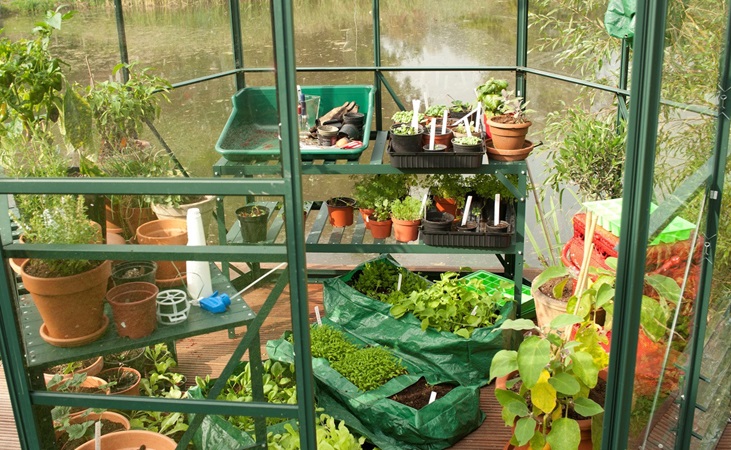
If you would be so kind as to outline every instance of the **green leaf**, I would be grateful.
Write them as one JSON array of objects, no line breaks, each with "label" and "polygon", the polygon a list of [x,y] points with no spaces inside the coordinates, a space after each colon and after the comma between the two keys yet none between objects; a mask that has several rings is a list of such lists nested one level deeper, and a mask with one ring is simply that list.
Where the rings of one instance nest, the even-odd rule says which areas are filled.
[{"label": "green leaf", "polygon": [[568,270],[565,266],[561,265],[562,266],[553,266],[547,268],[537,276],[535,278],[532,283],[533,286],[537,287],[541,286],[551,279],[563,277],[569,275]]},{"label": "green leaf", "polygon": [[655,342],[657,342],[665,336],[666,330],[665,325],[667,322],[669,312],[663,309],[657,300],[651,298],[646,296],[642,297],[641,315],[640,319],[642,327],[646,334]]},{"label": "green leaf", "polygon": [[588,398],[580,398],[574,398],[574,410],[579,414],[585,417],[590,417],[603,412],[603,408],[598,404],[592,400]]},{"label": "green leaf", "polygon": [[510,390],[502,389],[495,389],[495,394],[496,398],[501,405],[506,408],[509,403],[516,401],[520,402],[525,404],[525,399],[515,392]]},{"label": "green leaf", "polygon": [[569,278],[567,278],[556,284],[553,288],[552,295],[555,299],[559,299],[563,298],[563,291],[565,287],[569,280]]},{"label": "green leaf", "polygon": [[536,324],[532,321],[527,319],[508,319],[501,325],[501,329],[507,329],[519,331],[532,330],[537,328]]},{"label": "green leaf", "polygon": [[462,337],[466,339],[469,339],[470,337],[470,331],[464,328],[457,329],[459,330],[454,331],[454,335],[455,334]]},{"label": "green leaf", "polygon": [[520,374],[527,389],[531,389],[539,379],[543,371],[550,361],[551,355],[551,347],[549,341],[542,339],[537,336],[530,336],[525,339],[519,347],[517,359]]},{"label": "green leaf", "polygon": [[63,98],[63,110],[62,131],[74,148],[79,149],[90,146],[92,142],[92,114],[91,107],[85,98],[79,95],[74,88],[68,86]]},{"label": "green leaf", "polygon": [[546,438],[546,439],[552,450],[576,450],[581,442],[581,432],[578,424],[574,419],[562,418],[552,422],[551,429]]},{"label": "green leaf", "polygon": [[607,284],[603,284],[598,288],[596,297],[595,308],[602,308],[614,299],[615,292],[614,288]]},{"label": "green leaf", "polygon": [[560,314],[551,321],[550,326],[551,329],[561,330],[569,326],[576,324],[581,323],[582,318],[577,315],[571,314]]},{"label": "green leaf", "polygon": [[523,402],[517,401],[512,401],[506,405],[505,409],[507,409],[514,416],[525,417],[530,415],[530,410],[529,410],[524,400]]},{"label": "green leaf", "polygon": [[519,445],[523,445],[530,441],[534,434],[536,429],[537,423],[532,417],[523,417],[517,421],[514,433]]},{"label": "green leaf", "polygon": [[518,369],[517,358],[517,352],[510,350],[501,350],[493,357],[489,372],[491,381],[494,378],[505,376]]},{"label": "green leaf", "polygon": [[402,317],[407,311],[406,307],[402,305],[395,305],[391,308],[390,313],[394,318],[398,319]]},{"label": "green leaf", "polygon": [[573,372],[584,384],[590,388],[593,388],[597,384],[599,368],[596,365],[591,354],[584,352],[575,352],[570,356],[573,363]]},{"label": "green leaf", "polygon": [[580,390],[580,386],[577,380],[572,376],[564,372],[558,372],[553,375],[548,381],[558,392],[567,395],[572,396],[577,394]]}]

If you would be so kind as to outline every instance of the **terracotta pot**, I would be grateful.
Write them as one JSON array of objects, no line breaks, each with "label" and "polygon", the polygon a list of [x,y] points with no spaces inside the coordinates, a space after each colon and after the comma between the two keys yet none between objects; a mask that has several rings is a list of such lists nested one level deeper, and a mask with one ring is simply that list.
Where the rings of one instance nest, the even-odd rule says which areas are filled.
[{"label": "terracotta pot", "polygon": [[147,223],[156,219],[155,213],[153,211],[150,207],[140,208],[127,207],[122,211],[123,217],[122,215],[123,226],[127,235],[131,237],[136,235],[136,229],[143,224]]},{"label": "terracotta pot", "polygon": [[197,202],[180,205],[175,207],[157,204],[152,204],[152,208],[158,219],[176,219],[187,220],[187,210],[194,208],[198,208],[201,214],[204,232],[208,234],[213,218],[213,212],[216,206],[216,196],[209,195]]},{"label": "terracotta pot", "polygon": [[[103,300],[106,293],[108,280],[111,273],[111,261],[105,261],[98,266],[86,272],[71,276],[55,278],[41,278],[29,275],[25,271],[30,261],[26,261],[21,267],[21,275],[24,286],[29,292],[44,322],[45,335],[56,340],[75,340],[79,338],[89,338],[75,345],[83,345],[96,339],[102,335],[105,329],[105,321]],[[43,338],[53,345],[59,344],[51,342]]]},{"label": "terracotta pot", "polygon": [[[103,435],[100,440],[103,450],[125,450],[138,449],[144,446],[147,450],[174,450],[177,445],[175,441],[168,437],[161,434],[143,430],[127,430]],[[77,450],[95,450],[95,442],[92,440],[77,448]]]},{"label": "terracotta pot", "polygon": [[140,389],[139,385],[141,380],[141,375],[139,371],[130,367],[119,367],[117,368],[107,369],[103,371],[99,374],[99,377],[107,382],[109,382],[112,377],[116,376],[116,372],[122,371],[122,372],[135,374],[133,375],[136,376],[136,382],[130,387],[121,391],[113,392],[111,391],[107,394],[112,395],[122,395],[135,396],[140,394]]},{"label": "terracotta pot", "polygon": [[[444,145],[446,149],[452,148],[452,140],[454,137],[452,130],[448,129],[447,133],[443,134],[439,133],[440,132],[435,133],[435,147],[438,145]],[[426,130],[422,135],[421,142],[422,147],[429,145],[430,141],[430,133]],[[441,126],[439,124],[436,129],[441,130]]]},{"label": "terracotta pot", "polygon": [[[66,379],[71,378],[74,374],[78,374],[85,373],[87,377],[94,376],[100,373],[104,365],[104,361],[103,357],[99,357],[94,360],[94,362],[88,366],[78,369],[69,374],[62,375],[62,379]],[[44,373],[44,380],[47,385],[56,374],[50,373]]]},{"label": "terracotta pot", "polygon": [[353,225],[353,210],[355,203],[353,199],[345,197],[335,197],[326,201],[330,222],[333,227],[343,227]]},{"label": "terracotta pot", "polygon": [[[107,383],[106,381],[98,377],[94,376],[86,376],[88,377],[77,386],[80,388],[99,388]],[[48,391],[57,391],[57,385],[53,385],[51,386],[47,386]],[[80,414],[80,412],[70,414],[71,417],[75,416]],[[100,393],[103,392],[107,393],[107,391],[102,391],[100,388]]]},{"label": "terracotta pot", "polygon": [[365,223],[370,224],[371,233],[374,239],[384,239],[390,237],[392,228],[392,220],[390,219],[383,221],[377,221],[371,217],[370,217],[368,222]]},{"label": "terracotta pot", "polygon": [[487,121],[490,128],[490,131],[495,148],[502,150],[516,150],[524,147],[525,137],[532,123],[528,122],[516,124],[512,123],[502,123],[498,122],[499,118],[505,116],[497,116],[491,118]]},{"label": "terracotta pot", "polygon": [[[187,232],[187,224],[185,220],[177,219],[165,219],[163,220],[155,220],[141,225],[137,230],[136,236],[138,244],[147,245],[186,245],[188,237]],[[175,286],[182,284],[185,277],[186,261],[158,261],[157,266],[156,282],[158,285]]]},{"label": "terracotta pot", "polygon": [[457,205],[455,199],[447,198],[443,198],[435,196],[434,199],[434,203],[437,210],[442,212],[446,212],[450,214],[455,217],[457,217]]},{"label": "terracotta pot", "polygon": [[157,323],[156,312],[156,301],[159,290],[156,285],[148,282],[132,282],[119,285],[109,290],[106,297],[112,308],[115,325],[119,335],[133,339],[138,339],[149,335],[155,331]]},{"label": "terracotta pot", "polygon": [[417,240],[419,233],[419,227],[421,223],[421,219],[413,220],[402,220],[392,217],[394,236],[397,241],[402,242],[408,242]]},{"label": "terracotta pot", "polygon": [[539,327],[548,326],[554,318],[561,314],[566,313],[567,302],[555,299],[547,295],[540,291],[539,286],[533,285],[531,287],[531,295],[533,296],[534,300],[536,315],[536,320]]},{"label": "terracotta pot", "polygon": [[125,430],[129,430],[131,426],[129,420],[121,414],[109,411],[105,411],[100,413],[95,413],[91,412],[85,415],[80,414],[70,418],[69,422],[72,424],[77,424],[89,421],[94,421],[105,420],[117,423],[123,426]]},{"label": "terracotta pot", "polygon": [[493,147],[493,141],[489,139],[486,143],[486,148],[489,158],[499,161],[516,161],[525,160],[532,151],[535,146],[531,141],[525,140],[524,143],[524,147],[516,150],[503,150]]},{"label": "terracotta pot", "polygon": [[368,220],[365,220],[375,211],[374,209],[364,208],[359,208],[359,211],[361,215],[363,221],[365,225],[366,229],[370,229],[370,224]]}]

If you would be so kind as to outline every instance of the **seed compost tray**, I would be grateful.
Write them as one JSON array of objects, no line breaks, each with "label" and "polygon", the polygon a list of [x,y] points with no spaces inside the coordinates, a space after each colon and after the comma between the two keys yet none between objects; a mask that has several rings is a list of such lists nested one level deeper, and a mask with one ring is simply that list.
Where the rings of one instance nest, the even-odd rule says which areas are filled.
[{"label": "seed compost tray", "polygon": [[[508,300],[514,299],[514,284],[513,280],[482,270],[478,270],[461,278],[467,280],[477,279],[487,294],[491,295],[497,291],[501,291],[503,296],[503,300],[497,303],[501,306]],[[530,287],[523,285],[521,287],[521,317],[528,317],[535,314],[534,300],[531,294]]]},{"label": "seed compost tray", "polygon": [[477,168],[481,166],[485,152],[473,153],[437,152],[414,152],[398,153],[393,151],[389,142],[387,151],[390,157],[391,165],[396,168],[403,169],[422,169],[445,168]]},{"label": "seed compost tray", "polygon": [[[215,147],[216,151],[229,161],[248,161],[252,159],[275,159],[280,156],[279,117],[277,106],[276,91],[275,87],[248,87],[239,91],[232,97],[233,109]],[[362,146],[351,149],[342,149],[335,147],[301,148],[301,159],[309,161],[317,159],[332,160],[344,159],[353,161],[358,159],[364,150],[368,147],[373,114],[374,96],[374,87],[370,85],[338,85],[334,86],[302,86],[302,92],[307,96],[320,96],[318,117],[347,102],[354,101],[365,116],[363,131]]]},{"label": "seed compost tray", "polygon": [[427,245],[433,246],[456,247],[479,248],[505,248],[510,246],[513,238],[514,232],[502,233],[464,232],[457,232],[453,231],[445,232],[428,232],[421,230],[422,242]]}]

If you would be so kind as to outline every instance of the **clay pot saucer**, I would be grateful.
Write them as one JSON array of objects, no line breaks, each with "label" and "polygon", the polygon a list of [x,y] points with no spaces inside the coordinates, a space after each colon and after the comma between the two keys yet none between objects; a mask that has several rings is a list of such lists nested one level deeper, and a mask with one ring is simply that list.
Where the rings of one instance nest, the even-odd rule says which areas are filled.
[{"label": "clay pot saucer", "polygon": [[503,150],[492,147],[493,143],[491,139],[486,142],[487,153],[489,154],[489,158],[499,161],[516,161],[525,160],[535,146],[531,141],[527,140],[525,142],[525,148],[514,150]]},{"label": "clay pot saucer", "polygon": [[88,335],[69,339],[58,338],[54,338],[48,335],[45,323],[40,326],[40,335],[43,340],[52,345],[65,348],[78,347],[94,341],[103,335],[106,331],[110,321],[108,317],[104,314],[101,328]]}]

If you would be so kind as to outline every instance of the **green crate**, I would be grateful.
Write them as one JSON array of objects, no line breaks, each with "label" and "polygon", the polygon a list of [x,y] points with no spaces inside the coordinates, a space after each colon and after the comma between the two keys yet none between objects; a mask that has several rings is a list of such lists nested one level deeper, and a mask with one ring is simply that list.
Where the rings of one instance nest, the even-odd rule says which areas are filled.
[{"label": "green crate", "polygon": [[[584,202],[583,206],[598,217],[597,222],[600,226],[619,237],[620,235],[622,204],[622,198],[600,201]],[[662,243],[672,243],[689,239],[692,231],[696,228],[694,224],[680,217],[675,217],[649,245],[656,245]],[[651,214],[657,207],[657,205],[651,203],[650,208]]]},{"label": "green crate", "polygon": [[[479,270],[463,277],[462,279],[467,280],[476,279],[481,283],[484,288],[486,293],[491,294],[501,289],[501,284],[506,283],[510,285],[502,290],[505,300],[499,303],[501,307],[505,302],[514,298],[514,282],[504,277],[483,270]],[[522,288],[521,313],[521,317],[528,318],[535,316],[535,307],[533,298],[530,291],[530,287],[523,285]]]},{"label": "green crate", "polygon": [[[272,87],[246,87],[232,96],[233,110],[216,144],[216,151],[229,161],[248,161],[252,159],[274,159],[280,155],[279,126],[279,118],[276,100],[276,89]],[[374,89],[372,85],[345,85],[341,86],[302,86],[302,91],[305,96],[316,96],[320,97],[319,116],[347,102],[353,101],[357,103],[360,112],[365,114],[363,146],[352,149],[326,148],[302,148],[301,155],[303,160],[323,159],[328,160],[342,159],[357,160],[369,144],[371,126],[373,117]],[[298,102],[294,97],[293,102]]]}]

